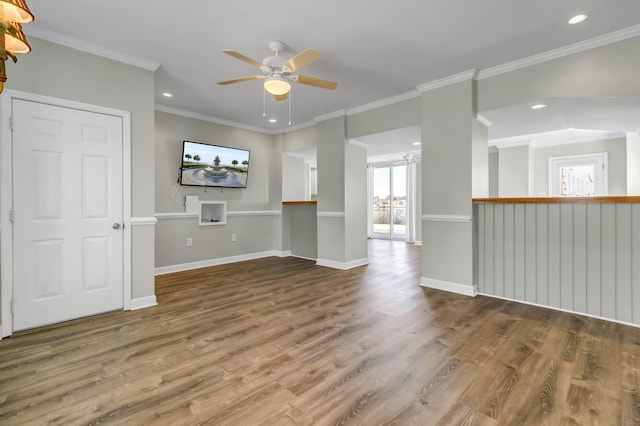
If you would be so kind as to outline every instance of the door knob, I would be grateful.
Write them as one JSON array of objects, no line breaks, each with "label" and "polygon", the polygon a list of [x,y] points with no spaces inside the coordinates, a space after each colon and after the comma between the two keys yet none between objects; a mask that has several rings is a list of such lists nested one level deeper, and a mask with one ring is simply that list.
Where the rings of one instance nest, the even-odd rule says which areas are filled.
[{"label": "door knob", "polygon": [[114,223],[112,227],[114,227],[112,228],[116,230],[120,229],[121,226],[120,223]]}]

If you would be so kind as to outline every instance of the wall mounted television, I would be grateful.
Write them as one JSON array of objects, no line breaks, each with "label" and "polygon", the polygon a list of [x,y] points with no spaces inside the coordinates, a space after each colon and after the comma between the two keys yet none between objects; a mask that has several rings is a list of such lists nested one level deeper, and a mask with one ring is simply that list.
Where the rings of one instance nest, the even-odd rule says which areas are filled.
[{"label": "wall mounted television", "polygon": [[181,163],[180,185],[189,186],[232,188],[246,188],[249,169],[250,150],[226,147],[184,140],[183,145]]}]

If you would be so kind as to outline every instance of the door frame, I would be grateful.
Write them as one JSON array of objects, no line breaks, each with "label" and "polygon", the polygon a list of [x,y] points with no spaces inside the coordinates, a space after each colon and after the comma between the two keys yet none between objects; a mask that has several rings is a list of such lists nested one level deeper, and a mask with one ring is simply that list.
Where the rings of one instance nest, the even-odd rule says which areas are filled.
[{"label": "door frame", "polygon": [[122,151],[123,189],[122,187],[124,232],[123,239],[123,311],[131,309],[131,154],[131,114],[127,111],[94,105],[63,99],[13,90],[5,90],[0,97],[0,276],[0,339],[9,336],[13,333],[13,315],[12,311],[13,291],[13,227],[10,218],[10,211],[13,206],[13,142],[11,126],[12,101],[16,99],[47,104],[54,106],[81,110],[100,114],[116,116],[122,118],[123,144]]}]

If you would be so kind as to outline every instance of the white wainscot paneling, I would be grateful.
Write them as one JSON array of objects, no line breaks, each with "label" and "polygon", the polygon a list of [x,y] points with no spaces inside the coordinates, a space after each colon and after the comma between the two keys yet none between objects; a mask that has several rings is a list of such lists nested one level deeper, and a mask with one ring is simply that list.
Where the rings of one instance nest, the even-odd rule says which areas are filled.
[{"label": "white wainscot paneling", "polygon": [[475,204],[477,243],[475,253],[478,264],[476,280],[481,294],[514,300],[602,318],[628,324],[640,325],[640,204],[628,203],[497,204]]}]

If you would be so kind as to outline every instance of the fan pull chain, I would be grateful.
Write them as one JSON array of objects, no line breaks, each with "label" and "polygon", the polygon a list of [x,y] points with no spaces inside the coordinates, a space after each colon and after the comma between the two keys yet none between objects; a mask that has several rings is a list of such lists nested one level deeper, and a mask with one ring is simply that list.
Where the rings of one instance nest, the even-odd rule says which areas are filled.
[{"label": "fan pull chain", "polygon": [[264,89],[261,84],[263,99],[263,112],[262,116],[265,117],[266,117],[266,98],[265,89]]},{"label": "fan pull chain", "polygon": [[288,125],[291,125],[291,105],[292,91],[290,91],[289,94],[288,98],[289,104],[288,103],[289,109],[288,114],[289,112],[289,118]]}]

